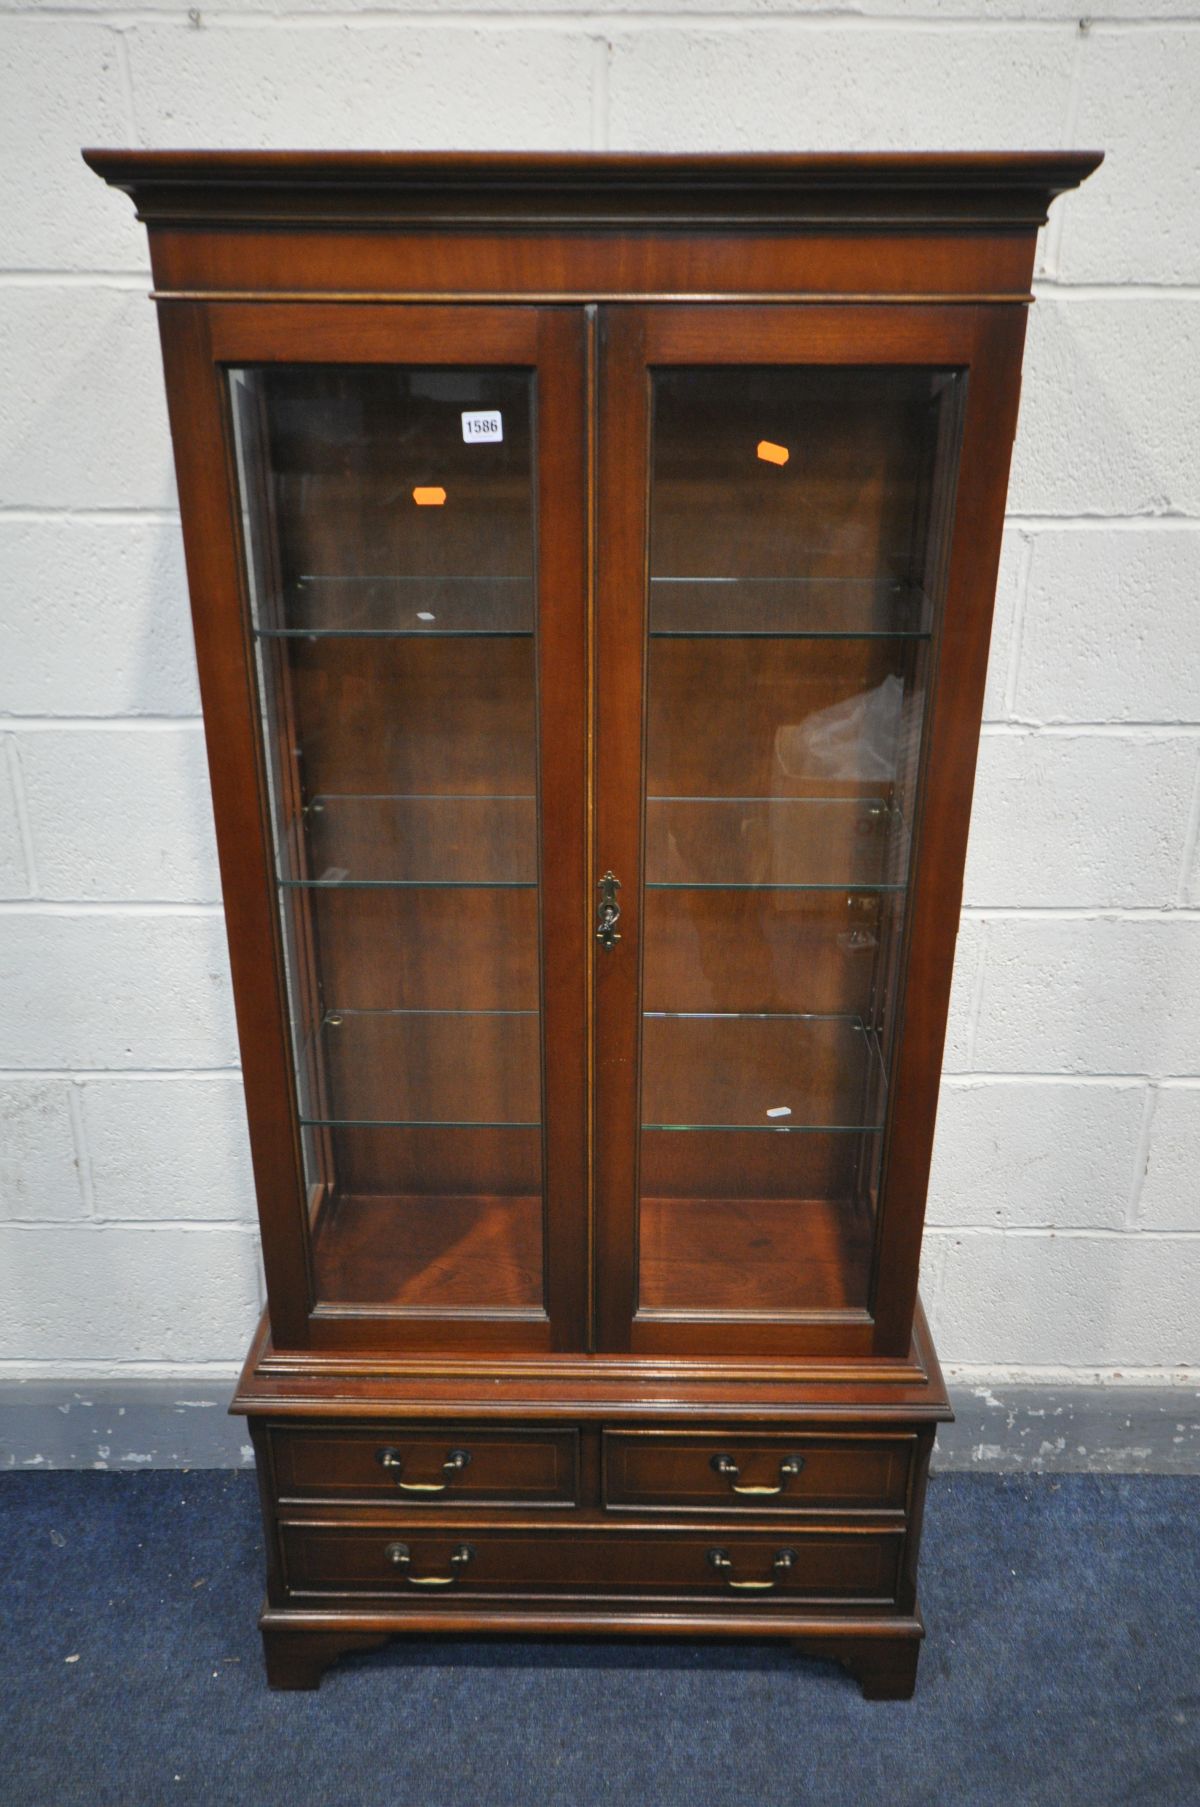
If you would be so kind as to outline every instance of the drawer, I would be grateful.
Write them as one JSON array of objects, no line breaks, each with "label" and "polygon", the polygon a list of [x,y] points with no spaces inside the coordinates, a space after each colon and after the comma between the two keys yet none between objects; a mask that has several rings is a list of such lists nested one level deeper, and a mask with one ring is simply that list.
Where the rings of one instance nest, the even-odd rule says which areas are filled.
[{"label": "drawer", "polygon": [[864,1437],[753,1433],[679,1434],[668,1432],[610,1431],[603,1438],[604,1501],[608,1509],[676,1512],[798,1512],[829,1509],[903,1513],[916,1438],[910,1433]]},{"label": "drawer", "polygon": [[270,1435],[276,1495],[280,1500],[357,1498],[410,1504],[422,1508],[466,1502],[473,1506],[573,1506],[577,1498],[578,1434],[575,1430],[474,1428],[460,1425],[415,1428],[383,1425],[363,1428],[339,1426],[272,1429]]},{"label": "drawer", "polygon": [[792,1527],[755,1534],[721,1529],[621,1531],[600,1526],[504,1527],[389,1526],[284,1520],[279,1529],[289,1595],[333,1594],[400,1597],[415,1604],[445,1606],[492,1596],[519,1599],[573,1595],[599,1600],[729,1601],[743,1606],[793,1602],[893,1604],[904,1537],[901,1529],[797,1531]]}]

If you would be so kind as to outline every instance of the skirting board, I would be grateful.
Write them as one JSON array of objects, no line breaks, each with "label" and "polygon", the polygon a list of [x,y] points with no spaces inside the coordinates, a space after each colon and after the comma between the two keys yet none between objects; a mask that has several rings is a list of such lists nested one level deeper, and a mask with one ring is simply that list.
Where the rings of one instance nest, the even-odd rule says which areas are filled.
[{"label": "skirting board", "polygon": [[[1194,1387],[1014,1386],[995,1388],[966,1384],[951,1390],[957,1421],[939,1428],[934,1470],[1200,1474],[1200,1389]],[[226,1415],[232,1387],[151,1380],[0,1381],[0,1470],[179,1468],[246,1467],[253,1459],[244,1421]]]}]

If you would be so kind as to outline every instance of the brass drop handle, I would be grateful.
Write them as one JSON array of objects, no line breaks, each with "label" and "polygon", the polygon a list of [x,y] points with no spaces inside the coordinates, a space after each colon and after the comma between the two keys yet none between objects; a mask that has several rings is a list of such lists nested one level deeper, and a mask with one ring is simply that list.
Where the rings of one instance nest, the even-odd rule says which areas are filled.
[{"label": "brass drop handle", "polygon": [[460,1544],[450,1556],[452,1571],[449,1575],[416,1575],[410,1572],[411,1553],[408,1544],[401,1542],[394,1542],[386,1545],[385,1556],[393,1565],[404,1571],[404,1578],[411,1586],[435,1588],[452,1586],[458,1579],[462,1569],[473,1559],[474,1551],[469,1544]]},{"label": "brass drop handle", "polygon": [[775,1560],[772,1564],[772,1578],[768,1581],[736,1581],[732,1572],[734,1565],[727,1550],[708,1550],[708,1559],[714,1568],[719,1568],[725,1577],[725,1586],[735,1588],[744,1594],[769,1594],[795,1561],[795,1550],[775,1550]]},{"label": "brass drop handle", "polygon": [[426,1495],[435,1495],[445,1492],[456,1474],[465,1468],[471,1460],[470,1452],[463,1449],[454,1449],[449,1452],[442,1466],[447,1479],[439,1482],[409,1482],[401,1478],[404,1459],[400,1451],[394,1447],[385,1447],[377,1451],[376,1460],[383,1468],[391,1473],[398,1488],[406,1493]]},{"label": "brass drop handle", "polygon": [[743,1580],[734,1578],[732,1572],[732,1561],[727,1551],[721,1548],[713,1548],[708,1551],[708,1559],[711,1565],[723,1573],[727,1586],[733,1590],[744,1591],[767,1592],[775,1589],[780,1579],[796,1562],[796,1554],[793,1549],[785,1548],[778,1551],[773,1560],[771,1578],[762,1580],[754,1579]]},{"label": "brass drop handle", "polygon": [[729,1478],[732,1492],[739,1495],[774,1496],[782,1493],[788,1477],[798,1475],[804,1467],[804,1458],[796,1453],[781,1460],[779,1469],[780,1479],[777,1485],[747,1485],[738,1483],[739,1465],[727,1454],[717,1454],[712,1457],[710,1465],[716,1473]]},{"label": "brass drop handle", "polygon": [[611,950],[621,938],[616,926],[621,914],[616,894],[621,888],[619,879],[610,870],[605,872],[598,885],[600,896],[596,937],[605,949]]}]

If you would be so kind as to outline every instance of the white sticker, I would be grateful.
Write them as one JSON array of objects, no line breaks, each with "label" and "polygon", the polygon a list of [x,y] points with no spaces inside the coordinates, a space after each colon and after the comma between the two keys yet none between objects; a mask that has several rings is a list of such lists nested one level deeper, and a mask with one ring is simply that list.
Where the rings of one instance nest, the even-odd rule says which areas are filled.
[{"label": "white sticker", "polygon": [[765,1114],[770,1118],[779,1118],[791,1115],[791,1107],[782,1106],[768,1108]]},{"label": "white sticker", "polygon": [[502,415],[498,410],[487,412],[463,412],[461,416],[463,439],[467,442],[498,442],[503,440]]}]

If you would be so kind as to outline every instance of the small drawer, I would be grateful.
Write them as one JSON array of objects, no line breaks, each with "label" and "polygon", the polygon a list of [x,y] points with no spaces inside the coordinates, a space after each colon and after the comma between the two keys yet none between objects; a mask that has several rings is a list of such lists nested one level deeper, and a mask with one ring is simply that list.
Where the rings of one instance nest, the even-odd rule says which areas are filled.
[{"label": "small drawer", "polygon": [[383,1426],[366,1428],[322,1427],[272,1429],[271,1446],[277,1499],[341,1499],[384,1500],[424,1508],[468,1502],[473,1506],[573,1506],[577,1500],[578,1432],[571,1430],[477,1428],[457,1425],[438,1428]]},{"label": "small drawer", "polygon": [[570,1594],[598,1602],[658,1601],[709,1606],[719,1601],[769,1610],[772,1604],[857,1602],[884,1605],[895,1602],[904,1537],[901,1529],[797,1531],[791,1527],[753,1535],[727,1529],[629,1532],[582,1526],[518,1527],[371,1525],[291,1520],[280,1523],[286,1581],[291,1596],[337,1593],[358,1597],[391,1596],[425,1608],[492,1597],[513,1601]]},{"label": "small drawer", "polygon": [[785,1434],[687,1434],[613,1431],[604,1433],[604,1499],[608,1509],[661,1512],[793,1512],[837,1510],[904,1513],[915,1438],[910,1433],[865,1438]]}]

